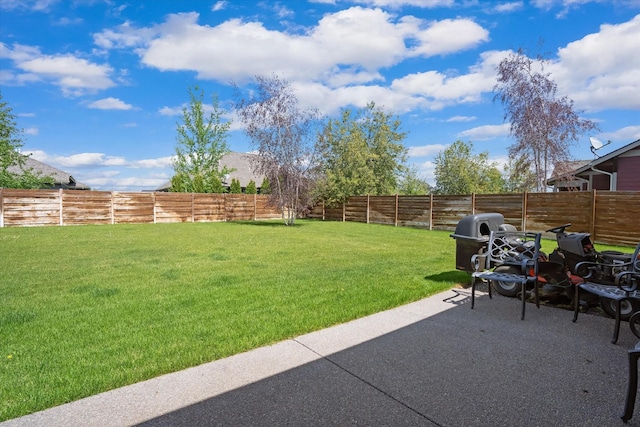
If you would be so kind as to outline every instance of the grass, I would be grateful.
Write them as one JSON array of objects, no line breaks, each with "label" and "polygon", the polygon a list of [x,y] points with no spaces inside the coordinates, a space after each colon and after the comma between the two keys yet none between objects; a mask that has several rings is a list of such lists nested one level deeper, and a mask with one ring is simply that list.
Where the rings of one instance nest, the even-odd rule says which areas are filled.
[{"label": "grass", "polygon": [[94,226],[0,229],[0,421],[220,358],[413,301],[467,280],[467,274],[454,270],[455,245],[448,233],[352,223],[301,221],[297,227],[286,227],[277,222]]},{"label": "grass", "polygon": [[[0,238],[0,421],[9,419],[170,372],[207,362],[417,300],[468,281],[468,274],[455,270],[455,242],[447,232],[355,223],[300,221],[296,227],[286,227],[279,222],[216,223],[25,228],[1,228]],[[555,245],[544,240],[543,249],[549,254]]]}]

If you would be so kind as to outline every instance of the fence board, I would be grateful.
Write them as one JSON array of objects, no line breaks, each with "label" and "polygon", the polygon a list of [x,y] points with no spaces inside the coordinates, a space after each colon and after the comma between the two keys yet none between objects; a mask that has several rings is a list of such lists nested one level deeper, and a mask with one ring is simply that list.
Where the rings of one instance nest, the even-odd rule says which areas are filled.
[{"label": "fence board", "polygon": [[431,203],[431,196],[427,195],[422,195],[418,196],[398,196],[398,225],[420,228],[429,228],[431,219],[430,205]]},{"label": "fence board", "polygon": [[62,219],[63,225],[111,224],[111,192],[85,191],[79,192],[76,190],[62,190]]},{"label": "fence board", "polygon": [[520,229],[522,228],[523,223],[522,219],[523,215],[523,194],[477,194],[475,197],[475,214],[498,212],[502,214],[505,220],[505,223],[513,225]]},{"label": "fence board", "polygon": [[180,222],[192,222],[194,214],[193,209],[193,197],[191,193],[155,193],[155,220],[157,223]]},{"label": "fence board", "polygon": [[367,196],[353,196],[345,203],[344,210],[345,220],[352,222],[367,222]]},{"label": "fence board", "polygon": [[[569,231],[574,232],[590,232],[592,220],[592,192],[558,192],[556,193],[531,193],[527,195],[526,229],[529,231],[543,231],[567,223],[571,223],[572,225]],[[550,234],[544,237],[554,237],[554,235]]]},{"label": "fence board", "polygon": [[432,215],[433,221],[432,228],[442,230],[454,230],[459,220],[468,215],[472,214],[472,195],[453,196],[435,195],[433,197],[433,210]]},{"label": "fence board", "polygon": [[370,197],[369,200],[370,211],[369,216],[369,223],[381,224],[396,225],[396,196],[377,196],[375,197]]},{"label": "fence board", "polygon": [[595,200],[595,215],[594,234],[598,237],[598,241],[605,243],[618,244],[623,244],[634,246],[640,242],[640,221],[638,217],[640,214],[640,192],[606,192],[602,191],[596,193]]}]

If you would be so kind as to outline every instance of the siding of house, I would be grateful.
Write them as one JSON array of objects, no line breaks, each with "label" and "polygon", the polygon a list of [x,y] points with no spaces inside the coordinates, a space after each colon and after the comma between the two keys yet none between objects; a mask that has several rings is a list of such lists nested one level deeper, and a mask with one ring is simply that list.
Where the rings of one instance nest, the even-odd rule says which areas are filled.
[{"label": "siding of house", "polygon": [[599,190],[610,190],[610,178],[608,175],[602,174],[596,174],[592,175],[592,189]]},{"label": "siding of house", "polygon": [[634,156],[632,157],[618,157],[617,191],[640,191],[640,156]]}]

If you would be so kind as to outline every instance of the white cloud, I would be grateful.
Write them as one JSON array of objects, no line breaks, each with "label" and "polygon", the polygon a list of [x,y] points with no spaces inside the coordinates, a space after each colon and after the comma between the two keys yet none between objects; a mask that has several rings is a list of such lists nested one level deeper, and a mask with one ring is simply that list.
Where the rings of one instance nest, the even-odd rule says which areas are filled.
[{"label": "white cloud", "polygon": [[89,108],[108,110],[129,110],[133,108],[132,105],[128,104],[124,102],[119,99],[111,97],[101,99],[93,102],[88,105]]},{"label": "white cloud", "polygon": [[48,81],[60,87],[65,95],[79,95],[116,86],[109,76],[114,70],[109,66],[96,64],[70,54],[46,55],[41,53],[39,48],[24,45],[16,44],[11,48],[3,43],[0,43],[0,56],[6,57],[13,61],[16,67],[24,73],[12,75],[14,84],[23,84],[28,81]]},{"label": "white cloud", "polygon": [[450,7],[454,5],[454,0],[351,0],[352,2],[362,4],[379,7],[399,8],[405,6],[412,6],[425,8],[446,7]]},{"label": "white cloud", "polygon": [[475,116],[452,116],[445,121],[448,122],[468,122],[476,120],[478,118]]},{"label": "white cloud", "polygon": [[640,14],[630,21],[616,25],[602,24],[599,32],[590,34],[559,49],[557,61],[551,65],[550,70],[560,90],[574,100],[577,108],[589,111],[598,111],[609,108],[640,109],[640,54]]},{"label": "white cloud", "polygon": [[520,10],[524,8],[524,4],[523,1],[512,1],[514,2],[510,2],[498,4],[493,7],[493,11],[499,13],[509,13]]},{"label": "white cloud", "polygon": [[408,157],[427,157],[436,155],[447,148],[449,145],[441,144],[433,144],[429,145],[408,147]]},{"label": "white cloud", "polygon": [[444,55],[468,49],[476,46],[481,43],[489,40],[489,32],[478,24],[471,20],[467,19],[445,19],[441,21],[431,22],[428,26],[424,27],[424,21],[412,18],[404,20],[412,25],[417,23],[418,25],[410,34],[418,41],[418,45],[411,49],[412,55],[427,56]]},{"label": "white cloud", "polygon": [[610,140],[613,142],[631,142],[640,139],[640,125],[635,126],[628,126],[617,130],[613,132],[603,133],[597,136],[600,138],[606,140]]},{"label": "white cloud", "polygon": [[226,8],[228,4],[228,1],[223,0],[219,0],[221,1],[217,1],[212,7],[211,10],[215,12],[218,11],[222,10]]},{"label": "white cloud", "polygon": [[493,138],[508,136],[510,133],[510,124],[502,124],[500,125],[486,125],[473,128],[459,133],[458,136],[460,137],[469,138],[472,140],[482,140],[495,139]]},{"label": "white cloud", "polygon": [[34,127],[30,127],[32,128],[26,128],[23,130],[26,135],[30,135],[35,136],[39,134],[39,129]]},{"label": "white cloud", "polygon": [[[379,69],[395,65],[412,56],[427,56],[447,54],[474,47],[488,39],[488,32],[475,22],[464,18],[439,21],[427,21],[407,16],[399,18],[380,9],[369,9],[356,6],[324,16],[315,26],[303,32],[290,33],[268,29],[261,22],[246,22],[239,19],[231,19],[213,27],[198,24],[199,14],[194,12],[169,15],[164,23],[153,27],[136,29],[128,23],[93,35],[96,44],[104,49],[123,48],[134,48],[144,64],[162,70],[194,70],[200,79],[214,79],[225,83],[232,79],[241,83],[268,70],[292,80],[315,80],[329,85],[362,84],[381,79]],[[226,58],[222,62],[211,58]]]}]

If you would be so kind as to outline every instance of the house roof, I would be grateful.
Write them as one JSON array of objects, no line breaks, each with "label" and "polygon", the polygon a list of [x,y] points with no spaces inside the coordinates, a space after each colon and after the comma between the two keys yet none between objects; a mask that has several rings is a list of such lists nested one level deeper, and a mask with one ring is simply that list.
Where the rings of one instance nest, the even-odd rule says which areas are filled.
[{"label": "house roof", "polygon": [[613,159],[635,149],[640,149],[640,139],[624,146],[608,154],[595,159],[579,168],[574,171],[574,174],[577,175],[581,173],[589,170],[593,167],[597,167],[604,166],[608,162]]},{"label": "house roof", "polygon": [[601,168],[605,169],[612,166],[612,160],[633,150],[640,149],[640,139],[639,139],[612,152],[592,160],[582,160],[566,162],[557,165],[553,172],[552,177],[547,181],[547,185],[554,185],[557,181],[571,177],[576,177],[582,173],[589,171],[593,168]]},{"label": "house roof", "polygon": [[61,188],[90,189],[89,187],[76,181],[74,177],[69,173],[46,164],[36,160],[30,157],[26,157],[24,164],[20,167],[16,165],[10,166],[7,170],[14,174],[20,174],[27,170],[31,170],[35,173],[39,173],[43,176],[54,178],[54,186]]},{"label": "house roof", "polygon": [[[260,186],[264,178],[264,175],[255,173],[253,169],[253,162],[258,161],[258,155],[250,153],[229,152],[223,156],[220,162],[221,167],[225,166],[233,170],[222,183],[226,187],[230,186],[232,179],[237,179],[240,183],[241,187],[246,187],[251,179],[255,182],[257,186]],[[154,190],[156,191],[167,191],[171,186],[171,182],[169,180]]]}]

